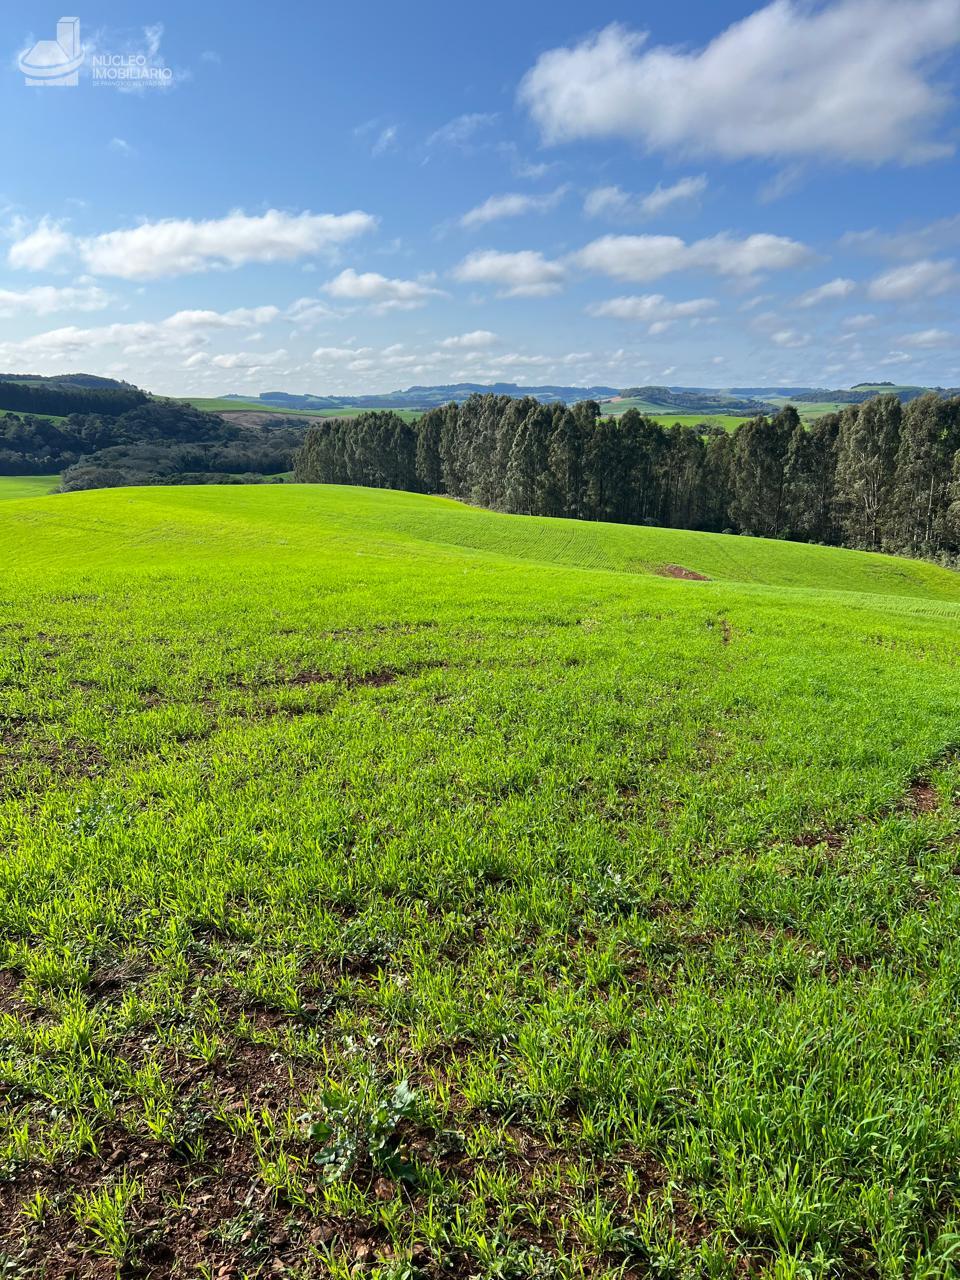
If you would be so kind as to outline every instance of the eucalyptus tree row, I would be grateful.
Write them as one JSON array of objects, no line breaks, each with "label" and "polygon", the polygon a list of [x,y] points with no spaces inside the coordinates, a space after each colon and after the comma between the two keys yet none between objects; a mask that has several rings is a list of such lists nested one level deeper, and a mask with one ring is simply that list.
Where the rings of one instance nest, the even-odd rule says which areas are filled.
[{"label": "eucalyptus tree row", "polygon": [[441,494],[508,512],[741,533],[944,557],[960,550],[960,401],[929,393],[903,407],[896,396],[885,395],[825,416],[807,428],[792,406],[745,422],[731,433],[714,427],[663,427],[633,409],[616,418],[604,418],[594,400],[570,406],[487,394],[431,410],[412,425],[388,410],[325,422],[310,428],[296,465],[296,478],[308,482],[355,484]]}]

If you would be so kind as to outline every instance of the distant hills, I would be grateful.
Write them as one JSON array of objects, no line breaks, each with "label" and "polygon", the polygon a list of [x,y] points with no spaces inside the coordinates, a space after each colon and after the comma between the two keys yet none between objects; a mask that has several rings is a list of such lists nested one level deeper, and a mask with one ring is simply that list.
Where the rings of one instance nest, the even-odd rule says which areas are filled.
[{"label": "distant hills", "polygon": [[[515,397],[530,396],[547,403],[570,403],[590,399],[602,402],[630,401],[645,412],[712,415],[725,414],[749,416],[778,410],[785,402],[824,405],[856,404],[884,392],[896,394],[906,403],[929,388],[888,383],[862,383],[846,390],[793,386],[739,387],[721,389],[700,387],[634,386],[622,389],[601,385],[583,387],[556,385],[525,386],[512,383],[458,383],[426,386],[418,385],[386,394],[359,396],[328,396],[270,391],[254,397],[231,393],[220,398],[244,406],[256,406],[264,409],[314,411],[327,414],[341,410],[401,408],[423,410],[452,402],[462,403],[474,394],[491,393]],[[952,395],[958,392],[931,388]]]},{"label": "distant hills", "polygon": [[673,388],[661,386],[628,387],[619,393],[618,398],[626,400],[635,400],[658,410],[673,411],[680,413],[729,414],[757,415],[768,411],[769,405],[761,398],[734,391],[729,392],[703,388]]},{"label": "distant hills", "polygon": [[[546,403],[561,402],[570,403],[586,399],[605,400],[619,394],[617,388],[606,386],[576,387],[551,385],[531,387],[523,387],[513,383],[458,383],[432,386],[416,386],[383,395],[332,397],[306,394],[296,395],[278,391],[261,393],[257,399],[260,403],[272,407],[307,410],[404,408],[425,409],[452,402],[463,402],[474,394],[490,393],[515,397],[532,396]],[[225,399],[250,399],[242,396],[229,395]]]},{"label": "distant hills", "polygon": [[[617,413],[633,407],[652,415],[752,416],[775,412],[788,402],[809,407],[805,418],[862,402],[881,393],[897,394],[905,404],[929,389],[947,396],[960,395],[960,389],[931,388],[882,382],[861,382],[846,390],[798,386],[745,386],[721,388],[648,385],[619,388],[611,386],[523,385],[505,382],[489,384],[468,382],[436,385],[418,385],[379,395],[335,396],[268,391],[255,396],[230,393],[211,401],[191,399],[191,403],[218,413],[234,406],[237,411],[284,412],[314,412],[319,416],[331,416],[340,411],[387,409],[422,411],[452,402],[462,403],[475,393],[534,398],[547,403],[593,400],[601,402],[606,413]],[[48,376],[36,374],[0,374],[0,411],[61,413],[102,410],[89,397],[125,395],[131,403],[144,401],[145,394],[128,382],[81,372]],[[59,408],[41,408],[41,401],[50,397],[41,393],[57,393]]]},{"label": "distant hills", "polygon": [[897,394],[905,404],[928,390],[934,390],[951,396],[955,391],[929,387],[900,385],[889,382],[875,383],[859,383],[849,389],[835,389],[800,387],[764,387],[731,389],[730,395],[749,395],[765,399],[788,400],[800,403],[833,402],[839,404],[857,404],[880,394]]}]

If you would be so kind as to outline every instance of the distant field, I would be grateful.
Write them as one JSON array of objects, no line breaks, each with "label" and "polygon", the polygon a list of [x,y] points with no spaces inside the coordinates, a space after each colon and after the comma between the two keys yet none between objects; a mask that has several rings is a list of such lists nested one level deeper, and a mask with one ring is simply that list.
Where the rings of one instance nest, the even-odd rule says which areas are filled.
[{"label": "distant field", "polygon": [[788,397],[778,396],[770,396],[770,403],[777,405],[793,404],[804,421],[808,421],[829,413],[840,412],[846,405],[840,402],[810,402],[792,401]]},{"label": "distant field", "polygon": [[248,401],[218,398],[189,397],[181,398],[182,402],[190,405],[198,409],[210,412],[253,410],[264,413],[273,411],[270,407],[262,404],[255,400]]},{"label": "distant field", "polygon": [[[287,409],[267,404],[256,400],[244,401],[219,398],[193,398],[186,398],[184,402],[204,411],[215,413],[229,413],[233,415],[248,413],[269,414],[285,417],[303,418],[308,421],[330,417],[341,418],[355,417],[366,410],[357,408],[307,410],[299,409]],[[422,411],[399,408],[391,410],[407,421],[415,421],[422,415]]]},{"label": "distant field", "polygon": [[[307,416],[315,418],[348,418],[358,416],[362,413],[371,411],[363,408],[346,408],[344,409],[326,409],[319,411],[299,411]],[[391,408],[389,411],[397,415],[407,422],[413,422],[423,416],[423,410],[402,408]]]},{"label": "distant field", "polygon": [[21,417],[31,417],[57,424],[63,423],[66,419],[64,415],[58,415],[39,413],[20,408],[5,408],[0,405],[0,418],[8,413]]},{"label": "distant field", "polygon": [[719,414],[673,414],[658,412],[644,415],[655,421],[663,427],[668,428],[678,423],[683,426],[694,427],[701,425],[717,427],[727,431],[731,431],[744,422],[750,420],[746,416]]},{"label": "distant field", "polygon": [[[665,427],[678,423],[693,427],[702,424],[717,426],[729,431],[750,419],[749,415],[727,414],[711,414],[664,411],[663,407],[634,399],[604,401],[600,406],[603,413],[618,416],[630,408],[635,408]],[[795,406],[803,422],[808,423],[827,413],[839,411],[843,406],[832,402],[814,402],[807,404],[797,402]],[[770,404],[782,404],[793,403],[784,397],[771,397]]]},{"label": "distant field", "polygon": [[0,500],[25,498],[41,496],[52,492],[58,487],[60,480],[59,475],[45,476],[0,476]]},{"label": "distant field", "polygon": [[601,409],[604,413],[616,416],[623,413],[632,408],[644,414],[660,414],[664,412],[663,406],[634,397],[625,397],[601,402]]},{"label": "distant field", "polygon": [[198,409],[215,413],[227,412],[238,413],[249,411],[264,414],[274,414],[286,417],[304,417],[313,418],[321,415],[313,411],[293,409],[282,409],[254,400],[247,401],[218,398],[194,398],[186,398],[184,402]]},{"label": "distant field", "polygon": [[795,405],[802,419],[808,421],[818,418],[827,414],[838,413],[848,406],[839,402],[800,402]]}]

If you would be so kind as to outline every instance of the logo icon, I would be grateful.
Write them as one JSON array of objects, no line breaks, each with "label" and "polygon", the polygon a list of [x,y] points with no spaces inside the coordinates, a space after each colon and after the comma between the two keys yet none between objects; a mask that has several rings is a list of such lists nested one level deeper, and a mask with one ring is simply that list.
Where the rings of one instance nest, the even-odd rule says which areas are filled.
[{"label": "logo icon", "polygon": [[58,20],[56,39],[39,41],[28,51],[20,55],[18,65],[25,76],[27,85],[56,87],[78,86],[78,70],[84,59],[84,53],[80,42],[79,17],[63,17]]}]

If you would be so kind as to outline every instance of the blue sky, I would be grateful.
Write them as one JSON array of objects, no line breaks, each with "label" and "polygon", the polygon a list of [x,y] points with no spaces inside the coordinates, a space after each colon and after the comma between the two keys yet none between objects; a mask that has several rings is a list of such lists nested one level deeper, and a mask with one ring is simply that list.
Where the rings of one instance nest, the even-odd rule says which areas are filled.
[{"label": "blue sky", "polygon": [[[12,0],[0,18],[6,53],[0,83],[5,155],[0,191],[0,372],[103,372],[172,395],[285,389],[331,395],[455,381],[630,385],[848,385],[863,379],[960,385],[959,0],[836,0],[830,3],[553,3],[291,5],[99,4],[77,12],[85,55],[76,86],[26,85],[18,57],[55,35],[61,9]],[[147,80],[102,82],[119,67]]]}]

